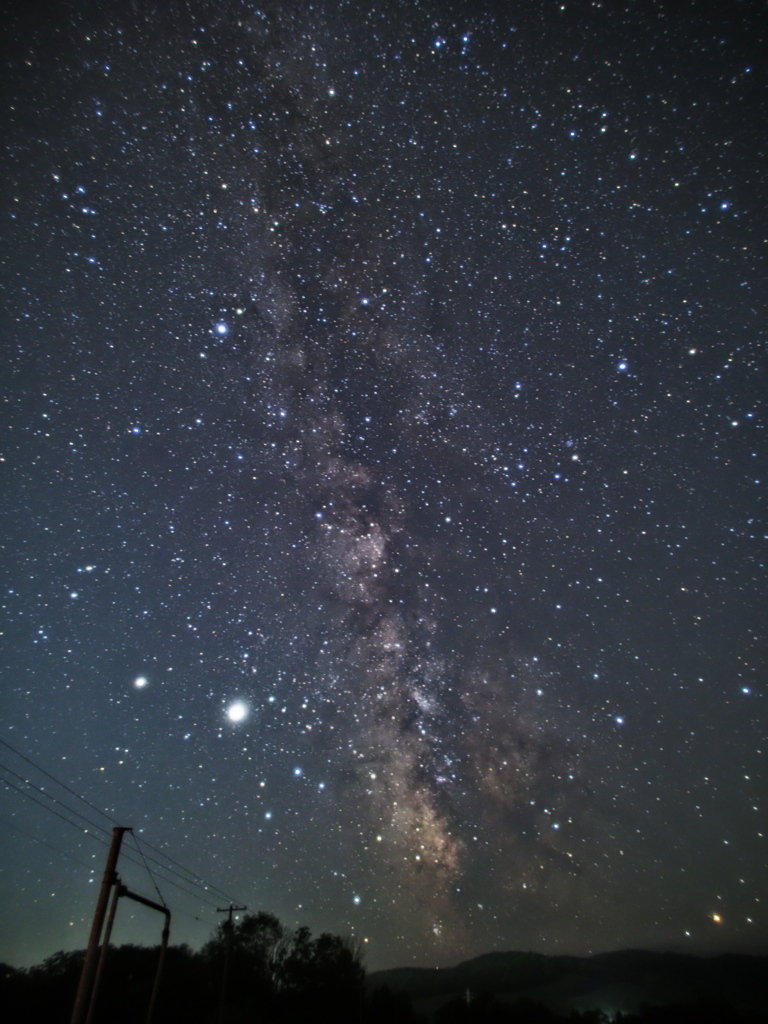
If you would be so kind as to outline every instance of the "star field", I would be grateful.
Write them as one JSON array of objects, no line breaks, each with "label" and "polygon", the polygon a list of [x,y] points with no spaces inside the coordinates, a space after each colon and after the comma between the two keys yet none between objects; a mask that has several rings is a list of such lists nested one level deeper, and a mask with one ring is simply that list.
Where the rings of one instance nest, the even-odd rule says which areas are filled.
[{"label": "star field", "polygon": [[[17,2],[10,6],[4,115],[4,310],[2,738],[100,808],[253,909],[364,940],[370,967],[446,964],[497,948],[576,954],[630,947],[765,951],[765,384],[765,7],[757,3],[600,2],[351,4],[162,3],[56,5],[43,20]],[[105,848],[44,811],[45,797],[11,774],[2,798],[0,959],[21,964],[85,944]],[[179,912],[171,941],[204,942],[219,918],[193,894],[168,891]],[[139,910],[127,912],[120,940],[155,942]],[[51,786],[4,747],[2,764],[49,791]]]}]

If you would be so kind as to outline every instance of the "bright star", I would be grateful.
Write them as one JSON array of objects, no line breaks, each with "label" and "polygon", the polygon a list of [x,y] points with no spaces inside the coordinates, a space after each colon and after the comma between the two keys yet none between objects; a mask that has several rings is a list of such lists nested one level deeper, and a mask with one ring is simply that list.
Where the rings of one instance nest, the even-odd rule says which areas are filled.
[{"label": "bright star", "polygon": [[229,706],[226,713],[230,721],[234,723],[240,723],[248,716],[248,706],[242,701],[236,701]]}]

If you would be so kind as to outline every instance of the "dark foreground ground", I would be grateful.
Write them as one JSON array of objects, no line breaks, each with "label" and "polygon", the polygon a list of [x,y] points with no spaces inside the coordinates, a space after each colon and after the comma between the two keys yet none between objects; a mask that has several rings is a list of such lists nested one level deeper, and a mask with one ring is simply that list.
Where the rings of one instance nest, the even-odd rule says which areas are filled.
[{"label": "dark foreground ground", "polygon": [[[209,947],[201,954],[180,946],[169,949],[154,1019],[165,1024],[246,1024],[301,1024],[308,1021],[317,1024],[529,1024],[599,1024],[612,1019],[624,1024],[756,1024],[768,1018],[768,957],[727,955],[711,958],[629,951],[584,958],[547,956],[528,953],[494,953],[445,969],[401,969],[375,973],[367,977],[348,949],[331,943],[324,949],[320,938],[298,955],[271,964],[237,947],[230,958],[227,989],[222,1013],[222,984],[225,949]],[[82,962],[82,952],[56,954],[40,965],[26,970],[0,966],[0,1004],[5,1022],[68,1022]],[[157,950],[126,945],[110,952],[92,1024],[126,1024],[145,1020],[157,959]]]}]

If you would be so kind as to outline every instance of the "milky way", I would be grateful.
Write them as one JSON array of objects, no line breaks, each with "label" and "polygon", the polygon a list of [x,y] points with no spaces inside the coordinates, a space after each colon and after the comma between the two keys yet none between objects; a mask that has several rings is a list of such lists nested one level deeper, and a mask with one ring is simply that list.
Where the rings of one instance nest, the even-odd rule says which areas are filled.
[{"label": "milky way", "polygon": [[[372,966],[445,962],[501,947],[579,953],[636,945],[705,951],[764,947],[763,698],[764,291],[759,223],[764,205],[764,9],[745,2],[723,17],[699,4],[564,4],[252,5],[233,2],[62,6],[44,25],[13,4],[6,144],[6,328],[4,555],[7,570],[2,736],[70,787],[254,909],[364,939]],[[9,789],[2,816],[15,830],[4,844],[3,957],[20,963],[84,942],[103,850]],[[211,906],[171,891],[181,911],[176,939],[201,943],[218,920]],[[149,942],[137,914],[124,934]]]}]

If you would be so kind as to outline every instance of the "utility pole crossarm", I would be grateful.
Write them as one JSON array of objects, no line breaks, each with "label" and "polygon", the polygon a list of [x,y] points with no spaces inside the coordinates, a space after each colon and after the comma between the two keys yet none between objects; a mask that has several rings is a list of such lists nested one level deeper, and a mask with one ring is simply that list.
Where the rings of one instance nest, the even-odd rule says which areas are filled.
[{"label": "utility pole crossarm", "polygon": [[171,913],[168,907],[160,904],[148,898],[132,892],[125,886],[121,884],[119,888],[119,897],[123,896],[159,912],[165,914],[165,923],[162,934],[162,938],[158,963],[153,987],[146,1019],[146,1024],[152,1024],[160,983],[170,932]]},{"label": "utility pole crossarm", "polygon": [[119,896],[126,897],[160,912],[166,915],[167,919],[170,920],[170,911],[167,906],[162,905],[148,898],[132,892],[124,885],[120,885]]}]

